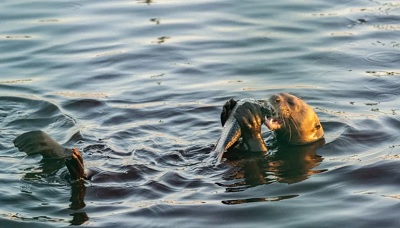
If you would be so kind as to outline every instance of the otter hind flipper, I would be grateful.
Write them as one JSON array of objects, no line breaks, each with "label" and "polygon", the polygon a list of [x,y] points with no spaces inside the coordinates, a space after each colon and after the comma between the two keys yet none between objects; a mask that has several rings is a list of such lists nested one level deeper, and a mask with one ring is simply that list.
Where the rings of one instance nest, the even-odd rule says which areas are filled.
[{"label": "otter hind flipper", "polygon": [[70,158],[66,158],[65,160],[65,164],[67,167],[70,174],[71,180],[76,180],[83,179],[85,178],[84,165],[82,156],[78,149],[74,148],[73,150],[72,148],[72,157]]},{"label": "otter hind flipper", "polygon": [[13,142],[15,147],[19,148],[19,151],[24,152],[28,155],[41,154],[45,158],[60,158],[71,157],[71,150],[62,146],[53,139],[47,134],[42,131],[38,130],[36,131],[32,131],[24,133],[18,136]]}]

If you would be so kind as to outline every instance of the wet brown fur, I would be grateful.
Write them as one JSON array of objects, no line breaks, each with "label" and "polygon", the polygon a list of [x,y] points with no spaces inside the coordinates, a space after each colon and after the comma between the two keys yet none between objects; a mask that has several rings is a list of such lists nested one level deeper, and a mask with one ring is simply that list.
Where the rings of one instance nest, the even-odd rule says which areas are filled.
[{"label": "wet brown fur", "polygon": [[277,119],[281,122],[282,127],[276,130],[277,138],[280,141],[284,141],[290,144],[295,145],[302,145],[311,143],[316,141],[322,138],[324,134],[324,131],[318,117],[312,108],[302,100],[299,98],[290,94],[284,93],[279,93],[281,94],[274,95],[270,97],[269,101],[273,108],[273,117]]}]

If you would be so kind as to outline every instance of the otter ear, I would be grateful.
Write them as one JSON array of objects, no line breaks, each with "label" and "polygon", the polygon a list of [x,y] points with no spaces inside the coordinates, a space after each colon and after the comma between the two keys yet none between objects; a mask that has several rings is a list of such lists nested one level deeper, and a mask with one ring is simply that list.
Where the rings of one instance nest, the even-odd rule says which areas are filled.
[{"label": "otter ear", "polygon": [[315,129],[317,130],[321,129],[321,125],[318,123],[315,124]]}]

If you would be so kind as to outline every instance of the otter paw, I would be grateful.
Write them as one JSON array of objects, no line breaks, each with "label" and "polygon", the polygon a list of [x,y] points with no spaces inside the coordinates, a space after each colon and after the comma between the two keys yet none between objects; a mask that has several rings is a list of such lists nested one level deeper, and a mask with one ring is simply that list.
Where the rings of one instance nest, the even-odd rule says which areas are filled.
[{"label": "otter paw", "polygon": [[78,149],[74,148],[73,150],[72,148],[72,157],[70,158],[65,159],[65,164],[67,167],[70,174],[71,180],[78,180],[84,178],[85,178],[84,167],[83,159],[80,152],[79,153]]},{"label": "otter paw", "polygon": [[253,103],[247,102],[237,108],[237,109],[234,116],[238,122],[241,128],[242,132],[242,136],[247,137],[245,136],[250,136],[259,135],[261,131],[261,126],[263,122],[262,119],[261,109],[259,105]]},{"label": "otter paw", "polygon": [[231,112],[236,105],[238,103],[232,97],[230,100],[226,101],[226,102],[223,107],[221,113],[220,117],[221,119],[221,123],[223,127],[225,123],[229,117],[231,113]]},{"label": "otter paw", "polygon": [[246,151],[247,150],[254,152],[266,152],[267,148],[261,134],[261,126],[263,122],[263,118],[260,106],[254,103],[246,102],[237,108],[234,116],[238,122],[241,128],[243,143],[246,147]]}]

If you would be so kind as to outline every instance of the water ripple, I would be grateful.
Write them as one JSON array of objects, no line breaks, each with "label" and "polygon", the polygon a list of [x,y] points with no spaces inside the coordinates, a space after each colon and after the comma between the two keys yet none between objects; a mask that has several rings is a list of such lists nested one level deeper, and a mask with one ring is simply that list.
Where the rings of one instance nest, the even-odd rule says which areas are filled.
[{"label": "water ripple", "polygon": [[[83,3],[62,1],[49,2],[5,1],[0,9],[4,25],[0,30],[0,60],[2,68],[0,107],[0,168],[1,200],[0,223],[18,227],[28,222],[38,226],[59,226],[74,225],[131,227],[178,226],[190,224],[196,227],[215,226],[225,227],[271,226],[316,227],[327,226],[327,219],[337,226],[399,226],[396,214],[387,212],[398,210],[399,189],[395,184],[400,175],[396,168],[399,162],[399,134],[398,99],[400,95],[398,78],[399,44],[397,40],[399,4],[395,0],[354,2],[340,0],[333,2],[312,0],[305,2],[291,0],[282,2],[258,1],[233,3],[225,0],[209,1],[91,1]],[[264,98],[277,92],[290,92],[303,98],[316,110],[325,130],[325,141],[302,147],[293,147],[276,144],[273,133],[263,128],[263,135],[269,148],[267,155],[247,156],[239,151],[230,154],[222,164],[215,166],[209,157],[221,130],[219,115],[222,103],[231,98],[240,99],[245,97]],[[27,157],[13,147],[12,140],[22,132],[42,129],[66,147],[76,147],[82,152],[89,179],[83,182],[69,183],[64,179],[67,172],[62,161],[49,163],[39,161],[41,156]]]}]

